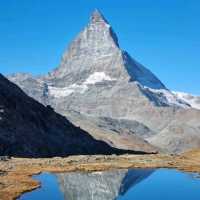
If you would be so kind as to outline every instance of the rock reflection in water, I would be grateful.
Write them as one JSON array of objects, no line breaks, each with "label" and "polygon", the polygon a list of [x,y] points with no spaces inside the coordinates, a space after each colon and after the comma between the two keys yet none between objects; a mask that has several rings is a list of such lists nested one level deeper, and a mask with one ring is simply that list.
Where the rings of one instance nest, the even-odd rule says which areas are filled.
[{"label": "rock reflection in water", "polygon": [[85,173],[77,173],[77,172],[57,174],[59,186],[64,195],[65,200],[115,200],[118,196],[123,195],[133,186],[149,176],[155,170],[148,169],[142,170],[144,169],[138,169],[136,170],[121,170],[101,172]]}]

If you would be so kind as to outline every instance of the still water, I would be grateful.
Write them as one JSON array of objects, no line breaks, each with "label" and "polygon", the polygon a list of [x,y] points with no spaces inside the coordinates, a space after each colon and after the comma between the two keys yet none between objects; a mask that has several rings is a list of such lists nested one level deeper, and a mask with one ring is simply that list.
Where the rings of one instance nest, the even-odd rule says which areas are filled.
[{"label": "still water", "polygon": [[149,169],[135,169],[131,170],[119,170],[102,172],[86,173],[75,172],[69,173],[52,174],[48,173],[43,173],[33,177],[41,182],[41,188],[37,189],[34,191],[26,193],[19,198],[21,200],[200,200],[200,181],[196,174],[184,173],[176,170],[164,169],[159,169],[155,170]]}]

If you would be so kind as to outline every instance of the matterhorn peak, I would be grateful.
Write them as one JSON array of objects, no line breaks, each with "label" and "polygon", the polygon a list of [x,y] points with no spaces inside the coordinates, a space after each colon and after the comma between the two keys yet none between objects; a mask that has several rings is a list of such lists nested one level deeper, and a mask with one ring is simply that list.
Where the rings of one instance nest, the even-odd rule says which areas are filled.
[{"label": "matterhorn peak", "polygon": [[102,74],[105,75],[104,78],[108,76],[111,83],[112,82],[118,80],[127,82],[131,81],[132,82],[138,83],[142,86],[155,89],[165,89],[165,87],[158,78],[147,69],[131,58],[131,56],[120,48],[117,37],[111,26],[101,13],[96,8],[91,15],[88,25],[84,28],[70,45],[66,52],[63,55],[62,60],[60,65],[51,75],[56,79],[65,77],[65,85],[64,82],[60,83],[64,86],[74,84],[84,83],[91,75],[96,78],[97,73],[102,79]]},{"label": "matterhorn peak", "polygon": [[[95,9],[92,13],[90,17],[90,21],[85,31],[89,31],[89,33],[90,33],[94,36],[93,39],[95,38],[97,40],[102,40],[102,38],[103,36],[105,40],[101,42],[107,43],[110,42],[112,42],[115,47],[119,47],[118,40],[117,36],[116,35],[108,21],[98,9]],[[110,41],[107,41],[108,40]]]},{"label": "matterhorn peak", "polygon": [[102,139],[117,148],[134,149],[145,149],[152,151],[152,146],[148,146],[148,142],[161,149],[176,152],[181,152],[186,149],[193,148],[200,148],[200,112],[190,107],[198,108],[198,99],[182,94],[173,93],[148,69],[133,58],[124,50],[119,47],[117,38],[111,26],[101,13],[96,9],[92,14],[88,23],[71,43],[63,55],[59,67],[44,77],[22,76],[18,75],[10,78],[32,97],[46,105],[50,105],[57,111],[68,117],[74,124],[83,128],[98,140]]},{"label": "matterhorn peak", "polygon": [[103,15],[98,9],[95,9],[92,13],[90,19],[91,23],[97,23],[102,22],[108,24],[108,22]]},{"label": "matterhorn peak", "polygon": [[89,23],[84,28],[72,42],[64,53],[62,57],[61,64],[51,75],[58,78],[64,77],[72,74],[77,77],[83,78],[87,75],[81,73],[84,72],[91,73],[96,71],[99,72],[101,70],[105,71],[106,69],[112,71],[116,71],[116,67],[111,62],[116,62],[115,58],[120,59],[121,51],[118,43],[118,39],[115,33],[112,28],[102,14],[98,10],[94,10],[94,11],[91,15]]}]

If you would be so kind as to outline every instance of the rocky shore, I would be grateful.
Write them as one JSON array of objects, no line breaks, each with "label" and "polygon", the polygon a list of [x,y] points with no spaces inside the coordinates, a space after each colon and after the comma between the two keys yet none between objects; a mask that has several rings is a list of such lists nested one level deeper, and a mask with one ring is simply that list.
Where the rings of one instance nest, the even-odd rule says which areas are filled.
[{"label": "rocky shore", "polygon": [[99,171],[116,169],[135,168],[173,168],[186,171],[193,172],[200,172],[200,150],[196,150],[180,155],[157,154],[147,155],[124,155],[118,156],[114,155],[108,156],[101,155],[95,156],[72,156],[63,158],[59,157],[38,159],[22,158],[12,158],[6,161],[0,161],[0,200],[12,200],[17,198],[23,193],[40,187],[40,183],[32,179],[32,175],[41,173],[42,172],[56,172],[81,171]]}]

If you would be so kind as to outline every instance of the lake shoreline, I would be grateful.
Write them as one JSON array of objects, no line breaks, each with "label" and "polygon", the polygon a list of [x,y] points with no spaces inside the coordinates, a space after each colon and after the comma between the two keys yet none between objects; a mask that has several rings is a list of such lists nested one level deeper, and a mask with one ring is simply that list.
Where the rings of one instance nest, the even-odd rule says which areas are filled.
[{"label": "lake shoreline", "polygon": [[141,155],[129,155],[127,154],[118,156],[114,155],[107,156],[103,155],[85,156],[71,156],[64,158],[57,157],[53,158],[40,158],[36,159],[26,158],[13,158],[7,161],[0,161],[0,200],[12,200],[16,199],[21,195],[26,192],[33,190],[40,187],[40,183],[32,178],[33,175],[39,174],[43,172],[49,172],[56,173],[78,171],[92,172],[93,171],[100,171],[116,169],[141,168],[171,168],[189,172],[195,172],[200,173],[200,151],[196,150],[180,155],[159,154]]}]

